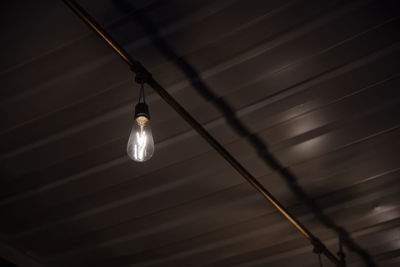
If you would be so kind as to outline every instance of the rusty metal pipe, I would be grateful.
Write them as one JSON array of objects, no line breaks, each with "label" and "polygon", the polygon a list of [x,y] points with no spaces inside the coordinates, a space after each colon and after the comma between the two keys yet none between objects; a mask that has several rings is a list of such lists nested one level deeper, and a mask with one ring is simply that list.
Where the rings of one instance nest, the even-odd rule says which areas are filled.
[{"label": "rusty metal pipe", "polygon": [[141,63],[133,59],[99,24],[81,7],[73,0],[63,0],[81,19],[105,41],[109,44],[114,51],[128,64],[133,72],[137,75],[137,82],[145,82],[157,92],[164,101],[168,104],[211,146],[251,185],[265,198],[304,236],[309,240],[314,247],[314,251],[323,254],[337,266],[344,267],[340,260],[326,248],[324,244],[316,237],[292,215],[285,208],[255,177],[251,175],[247,169],[238,162],[213,136],[198,122],[158,83],[144,67]]}]

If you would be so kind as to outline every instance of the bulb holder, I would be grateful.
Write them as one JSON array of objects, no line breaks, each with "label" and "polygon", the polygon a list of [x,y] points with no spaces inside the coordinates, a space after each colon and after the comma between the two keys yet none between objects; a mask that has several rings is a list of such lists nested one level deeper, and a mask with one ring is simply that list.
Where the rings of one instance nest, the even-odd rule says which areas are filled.
[{"label": "bulb holder", "polygon": [[135,107],[135,114],[134,118],[137,119],[139,117],[143,116],[147,118],[148,119],[150,119],[150,115],[149,111],[148,106],[146,103],[142,102],[140,103],[138,103]]}]

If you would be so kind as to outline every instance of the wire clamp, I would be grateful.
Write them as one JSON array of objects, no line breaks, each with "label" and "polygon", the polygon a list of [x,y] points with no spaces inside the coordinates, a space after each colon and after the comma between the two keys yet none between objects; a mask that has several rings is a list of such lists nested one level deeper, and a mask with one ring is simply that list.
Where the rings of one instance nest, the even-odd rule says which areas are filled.
[{"label": "wire clamp", "polygon": [[151,76],[151,74],[149,72],[145,71],[141,72],[137,72],[135,78],[135,80],[137,83],[142,85],[146,83],[150,80]]},{"label": "wire clamp", "polygon": [[314,237],[311,242],[314,247],[313,250],[313,252],[317,254],[321,254],[322,252],[326,250],[326,248],[322,242],[315,238]]},{"label": "wire clamp", "polygon": [[322,264],[321,253],[323,253],[326,249],[326,248],[322,242],[318,239],[317,238],[313,238],[311,241],[312,245],[314,246],[313,251],[315,253],[318,255],[318,259],[319,265],[320,267],[324,266]]}]

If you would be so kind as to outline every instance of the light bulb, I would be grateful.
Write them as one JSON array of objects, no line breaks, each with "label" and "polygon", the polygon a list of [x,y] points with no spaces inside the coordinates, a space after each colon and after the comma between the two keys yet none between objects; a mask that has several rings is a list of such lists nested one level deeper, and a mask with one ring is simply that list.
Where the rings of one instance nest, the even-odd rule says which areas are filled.
[{"label": "light bulb", "polygon": [[152,156],[154,152],[154,143],[150,125],[150,117],[148,111],[147,105],[144,103],[140,103],[136,105],[135,117],[135,121],[131,131],[127,147],[127,153],[131,159],[137,162],[143,162],[149,160]]}]

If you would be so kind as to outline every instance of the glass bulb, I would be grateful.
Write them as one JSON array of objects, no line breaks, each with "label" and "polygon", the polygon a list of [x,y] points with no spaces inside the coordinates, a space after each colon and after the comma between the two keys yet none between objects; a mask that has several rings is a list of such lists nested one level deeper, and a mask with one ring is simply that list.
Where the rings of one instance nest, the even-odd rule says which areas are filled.
[{"label": "glass bulb", "polygon": [[152,157],[154,150],[154,143],[149,120],[146,116],[140,116],[135,119],[135,121],[131,131],[127,147],[127,153],[131,159],[137,162],[143,162],[148,160]]}]

